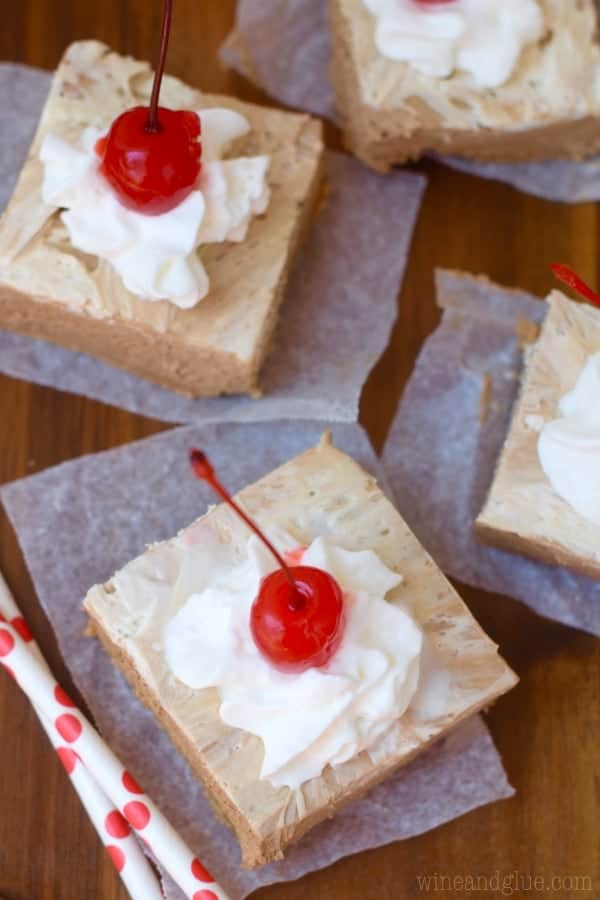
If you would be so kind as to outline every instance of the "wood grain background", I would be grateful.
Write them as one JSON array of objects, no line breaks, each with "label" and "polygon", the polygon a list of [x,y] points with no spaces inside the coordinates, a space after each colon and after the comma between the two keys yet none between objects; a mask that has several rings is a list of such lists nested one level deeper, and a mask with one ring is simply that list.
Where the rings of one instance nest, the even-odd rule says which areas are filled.
[{"label": "wood grain background", "polygon": [[[422,837],[356,856],[296,883],[261,891],[259,900],[344,900],[466,897],[466,890],[421,889],[417,877],[439,873],[450,876],[485,875],[490,887],[472,896],[497,898],[510,895],[496,886],[495,878],[544,878],[545,889],[527,889],[526,879],[513,897],[600,898],[600,742],[600,641],[538,618],[515,601],[465,589],[465,599],[521,677],[521,685],[490,712],[488,720],[517,793],[515,798],[479,810]],[[379,449],[422,342],[439,318],[433,302],[433,268],[443,266],[486,274],[502,284],[517,285],[541,295],[550,288],[549,262],[568,259],[590,282],[598,284],[598,218],[596,205],[561,206],[523,196],[504,186],[472,179],[433,165],[423,165],[431,180],[415,237],[396,328],[388,350],[369,380],[362,406],[362,419]],[[123,900],[127,897],[28,705],[14,684],[0,673],[0,895],[8,900]],[[163,425],[87,400],[0,376],[0,480],[9,481],[87,452],[100,451],[162,430]],[[93,37],[110,43],[116,50],[153,59],[160,21],[160,0],[20,0],[16,4],[5,0],[0,37],[0,58],[53,69],[70,40]],[[233,23],[235,0],[177,0],[168,69],[202,89],[235,93],[248,99],[262,99],[240,79],[220,67],[215,53]],[[0,564],[60,680],[69,681],[44,616],[40,611],[14,535],[0,512]],[[331,128],[331,145],[338,143]]]}]

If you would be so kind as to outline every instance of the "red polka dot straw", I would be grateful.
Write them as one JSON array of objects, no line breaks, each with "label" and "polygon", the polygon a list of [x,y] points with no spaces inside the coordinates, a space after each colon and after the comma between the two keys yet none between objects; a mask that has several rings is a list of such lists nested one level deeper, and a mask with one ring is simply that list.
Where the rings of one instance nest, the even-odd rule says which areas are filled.
[{"label": "red polka dot straw", "polygon": [[[51,720],[34,704],[35,711],[96,830],[133,900],[163,900],[163,895],[154,871],[128,825],[86,768],[75,750],[67,746]],[[34,656],[41,666],[47,670],[42,655],[16,605],[0,572],[0,622],[8,622],[16,633],[27,646],[27,652]],[[126,835],[117,839],[111,836],[105,827],[106,819],[113,813],[122,819],[127,829]],[[66,693],[56,685],[54,693],[58,713],[59,706],[64,710],[73,706]],[[9,630],[3,630],[0,634],[0,646],[12,653],[16,640]],[[15,673],[8,665],[8,652],[5,659],[0,660],[6,671],[14,677]]]},{"label": "red polka dot straw", "polygon": [[[128,826],[141,834],[145,842],[153,848],[154,855],[188,898],[203,900],[228,900],[227,895],[195,856],[134,779],[100,737],[94,728],[52,676],[0,576],[0,610],[4,618],[0,620],[0,665],[12,669],[21,688],[31,701],[58,751],[62,762],[83,799],[87,809],[96,803],[92,820],[121,876],[134,900],[158,900],[161,896],[159,885]],[[104,800],[103,815],[99,816],[99,796]],[[129,885],[133,873],[137,876],[140,883]],[[12,621],[15,616],[19,616],[19,629],[15,628]],[[148,884],[140,886],[145,878]]]}]

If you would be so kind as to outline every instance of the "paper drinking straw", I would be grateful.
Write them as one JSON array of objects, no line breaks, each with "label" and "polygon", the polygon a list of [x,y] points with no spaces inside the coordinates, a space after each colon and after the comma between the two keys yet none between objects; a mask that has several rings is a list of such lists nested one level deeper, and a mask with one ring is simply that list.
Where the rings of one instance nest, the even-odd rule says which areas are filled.
[{"label": "paper drinking straw", "polygon": [[17,629],[7,622],[0,622],[0,661],[14,676],[25,693],[47,718],[68,747],[76,752],[81,760],[130,826],[143,837],[156,857],[190,900],[229,900],[228,896],[196,857],[121,763],[44,665],[30,653],[27,644]]},{"label": "paper drinking straw", "polygon": [[[74,751],[66,745],[51,723],[33,703],[34,709],[47,735],[58,755],[94,827],[112,860],[132,900],[162,900],[163,895],[156,875],[138,842],[131,832],[124,834],[122,828],[117,835],[114,826],[115,816],[121,816],[110,801],[99,787]],[[0,617],[4,617],[18,632],[40,664],[47,668],[41,652],[33,638],[3,577],[0,572]]]}]

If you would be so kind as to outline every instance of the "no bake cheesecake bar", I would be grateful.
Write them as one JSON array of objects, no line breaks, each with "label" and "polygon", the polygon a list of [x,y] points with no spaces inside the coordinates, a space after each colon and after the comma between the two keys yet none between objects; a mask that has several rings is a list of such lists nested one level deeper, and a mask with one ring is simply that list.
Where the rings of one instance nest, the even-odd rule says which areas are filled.
[{"label": "no bake cheesecake bar", "polygon": [[[571,301],[558,290],[548,297],[548,312],[538,339],[527,353],[520,392],[485,505],[476,522],[477,534],[487,543],[551,563],[569,567],[585,575],[600,579],[600,311],[588,305]],[[560,406],[569,395],[571,409]],[[578,398],[574,394],[579,383]]]},{"label": "no bake cheesecake bar", "polygon": [[105,583],[91,589],[84,604],[95,634],[203,782],[217,813],[231,826],[240,841],[244,865],[254,867],[282,857],[283,851],[303,834],[397,770],[466,717],[485,707],[513,686],[517,679],[457,594],[368,473],[326,439],[241,492],[236,499],[267,533],[286,532],[301,548],[322,537],[345,551],[373,551],[394,576],[394,588],[387,595],[386,606],[398,607],[419,626],[444,686],[436,690],[426,678],[423,663],[416,698],[374,745],[339,764],[327,765],[319,776],[310,778],[298,787],[276,786],[260,774],[266,750],[257,734],[225,724],[219,712],[219,694],[215,688],[195,690],[175,677],[167,661],[165,634],[190,593],[190,561],[195,553],[208,553],[208,564],[233,569],[248,559],[248,530],[226,505],[217,506],[173,539],[153,546]]},{"label": "no bake cheesecake bar", "polygon": [[38,154],[47,135],[73,141],[90,126],[103,130],[128,107],[148,104],[153,75],[148,64],[118,55],[94,40],[71,44],[58,68],[32,146],[13,195],[0,222],[0,327],[43,339],[96,356],[102,360],[183,393],[196,396],[259,391],[259,371],[272,341],[290,266],[313,211],[321,179],[323,148],[320,123],[308,116],[259,107],[230,98],[204,94],[169,76],[163,82],[162,105],[190,109],[226,108],[244,116],[251,126],[248,134],[238,139],[231,150],[237,157],[268,156],[270,201],[264,215],[254,217],[244,241],[203,244],[199,252],[210,281],[210,293],[192,309],[180,309],[166,299],[150,302],[130,292],[109,262],[74,248],[58,211],[44,202],[42,195],[43,167]]},{"label": "no bake cheesecake bar", "polygon": [[[458,68],[440,77],[419,70],[412,63],[382,55],[375,40],[378,21],[373,9],[387,15],[395,3],[382,0],[329,0],[333,52],[331,73],[347,145],[365,163],[380,171],[430,152],[488,161],[520,162],[567,158],[580,159],[600,152],[600,49],[597,38],[598,21],[595,0],[535,0],[544,22],[535,39],[524,46],[506,82],[492,86],[478,84],[471,73]],[[412,7],[415,15],[436,15],[436,41],[442,29],[454,27],[440,21],[455,13],[470,15],[478,3],[421,4],[416,0],[396,0],[397,9]],[[417,57],[428,28],[424,24],[419,32],[404,31],[398,35],[403,44],[412,39]],[[502,42],[512,38],[499,28],[497,42],[491,41],[488,56],[492,57]],[[518,24],[524,6],[514,3],[514,15]],[[469,53],[471,60],[481,48],[475,39]],[[443,50],[431,47],[434,62]],[[502,9],[505,29],[508,10]]]}]

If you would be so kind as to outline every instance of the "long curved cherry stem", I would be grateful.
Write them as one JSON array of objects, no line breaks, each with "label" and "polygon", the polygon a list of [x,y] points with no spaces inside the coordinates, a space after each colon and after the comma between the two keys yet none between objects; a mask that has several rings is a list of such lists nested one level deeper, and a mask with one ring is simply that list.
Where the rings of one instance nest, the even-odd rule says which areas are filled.
[{"label": "long curved cherry stem", "polygon": [[258,537],[271,553],[285,574],[290,584],[298,595],[299,605],[303,604],[304,600],[298,590],[297,584],[289,566],[285,562],[280,554],[253,521],[236,502],[218,479],[210,462],[205,454],[197,449],[190,449],[189,458],[192,469],[197,478],[206,482],[219,497],[234,510],[245,523]]},{"label": "long curved cherry stem", "polygon": [[596,306],[600,307],[600,296],[595,292],[568,266],[564,264],[552,264],[551,269],[555,277],[572,289],[582,297]]},{"label": "long curved cherry stem", "polygon": [[161,128],[158,116],[158,106],[161,86],[164,73],[172,19],[173,0],[165,0],[163,12],[162,31],[161,41],[158,62],[156,67],[146,127],[146,132],[155,133],[159,132]]}]

